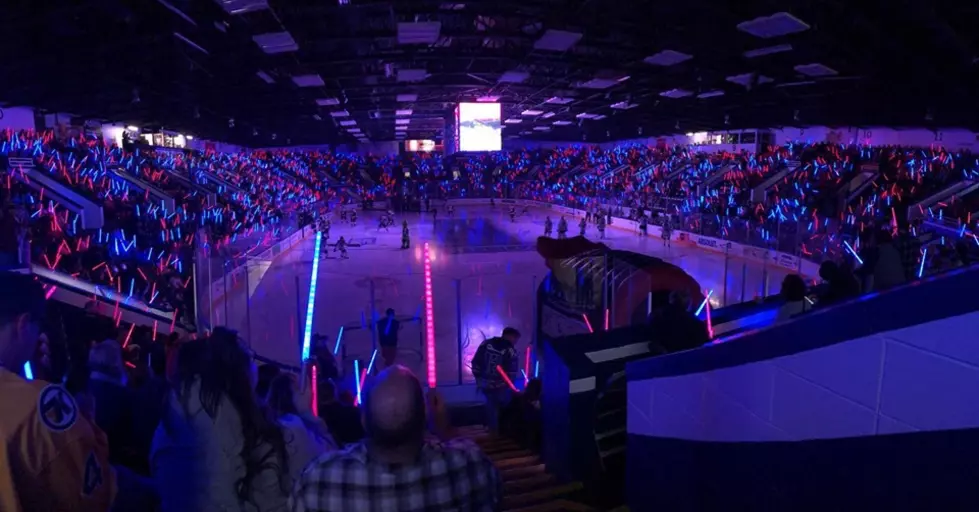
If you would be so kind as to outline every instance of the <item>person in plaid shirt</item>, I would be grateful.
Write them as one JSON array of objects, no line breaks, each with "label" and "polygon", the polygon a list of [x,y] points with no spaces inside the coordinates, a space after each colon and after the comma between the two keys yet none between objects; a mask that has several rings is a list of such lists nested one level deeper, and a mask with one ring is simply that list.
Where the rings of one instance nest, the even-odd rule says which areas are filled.
[{"label": "person in plaid shirt", "polygon": [[475,512],[500,510],[502,495],[502,482],[493,464],[474,443],[466,439],[453,438],[442,398],[433,390],[428,394],[428,406],[436,439],[426,438],[426,403],[420,382],[409,370],[397,364],[385,370],[364,390],[362,413],[367,436],[364,441],[350,445],[345,450],[328,453],[311,462],[296,483],[290,502],[291,512],[314,512],[383,511],[400,512],[471,511]]}]

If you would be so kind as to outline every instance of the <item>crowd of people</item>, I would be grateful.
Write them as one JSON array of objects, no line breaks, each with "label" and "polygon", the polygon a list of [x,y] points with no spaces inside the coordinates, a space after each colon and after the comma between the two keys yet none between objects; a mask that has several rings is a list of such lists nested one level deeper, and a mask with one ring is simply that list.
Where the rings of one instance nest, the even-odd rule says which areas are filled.
[{"label": "crowd of people", "polygon": [[[79,310],[46,299],[43,285],[31,274],[0,270],[0,384],[5,406],[0,425],[3,455],[0,459],[0,509],[7,511],[47,510],[184,512],[226,510],[255,511],[427,510],[500,510],[503,486],[496,467],[474,442],[458,434],[450,422],[444,400],[436,390],[425,392],[416,375],[394,363],[366,378],[360,402],[340,386],[330,351],[317,350],[313,361],[321,371],[317,379],[311,378],[312,361],[296,374],[272,365],[256,366],[254,355],[236,332],[219,327],[202,337],[164,336],[106,322],[94,306]],[[494,431],[510,434],[528,448],[538,447],[540,381],[531,380],[504,402],[498,372],[487,370],[482,390],[497,398]],[[515,381],[516,356],[512,344],[520,334],[511,329],[485,343],[483,366],[504,365]]]},{"label": "crowd of people", "polygon": [[[182,325],[193,326],[193,262],[224,263],[211,274],[219,278],[250,252],[284,238],[318,208],[385,202],[391,210],[440,198],[473,197],[529,199],[628,216],[647,224],[659,224],[669,218],[673,228],[799,255],[812,260],[842,262],[874,231],[907,229],[920,239],[925,220],[939,219],[969,227],[979,193],[956,197],[930,210],[910,213],[908,208],[950,184],[979,174],[974,157],[938,148],[875,147],[812,143],[765,147],[756,152],[705,151],[683,146],[656,147],[630,143],[608,148],[587,145],[445,156],[437,154],[363,155],[316,151],[265,150],[236,154],[107,145],[101,138],[81,136],[63,140],[46,131],[0,131],[0,158],[29,158],[34,167],[31,172],[14,165],[0,166],[1,222],[5,228],[0,244],[11,246],[30,239],[30,261],[178,315]],[[39,173],[102,207],[104,221],[99,227],[30,182],[30,172]],[[975,250],[960,237],[942,237],[925,242],[936,247],[925,264],[927,273],[970,257]]]}]

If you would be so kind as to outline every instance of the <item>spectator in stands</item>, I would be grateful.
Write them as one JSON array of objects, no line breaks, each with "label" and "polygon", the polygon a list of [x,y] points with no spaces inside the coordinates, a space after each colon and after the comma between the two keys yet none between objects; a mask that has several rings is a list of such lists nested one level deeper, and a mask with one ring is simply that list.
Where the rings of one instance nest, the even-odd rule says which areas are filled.
[{"label": "spectator in stands", "polygon": [[819,298],[818,305],[821,307],[834,304],[848,300],[859,295],[859,285],[854,276],[832,261],[825,261],[820,265],[819,272],[819,276],[825,283],[818,296]]},{"label": "spectator in stands", "polygon": [[389,307],[386,311],[386,318],[378,323],[376,327],[378,331],[378,338],[385,367],[392,366],[395,362],[397,354],[398,335],[401,325],[395,316],[395,310]]},{"label": "spectator in stands", "polygon": [[804,280],[798,274],[790,274],[785,276],[781,285],[780,296],[783,302],[777,311],[776,321],[786,320],[794,316],[810,310],[810,303],[806,296],[807,287]]},{"label": "spectator in stands", "polygon": [[222,510],[241,510],[245,503],[252,511],[280,510],[284,507],[295,469],[288,461],[288,443],[295,441],[294,436],[288,436],[257,398],[254,390],[258,374],[251,356],[235,332],[217,327],[206,342],[186,342],[179,350],[177,374],[161,423],[154,438],[151,459],[154,474],[161,492],[163,512],[180,512]]},{"label": "spectator in stands", "polygon": [[[894,244],[901,256],[902,265],[905,271],[905,277],[908,281],[915,277],[916,262],[917,263],[921,245],[918,239],[914,237],[906,225],[902,225],[899,229],[898,234]],[[964,258],[968,259],[967,254]]]},{"label": "spectator in stands", "polygon": [[880,230],[867,237],[868,242],[861,251],[860,255],[863,262],[862,266],[857,269],[856,273],[861,279],[862,288],[864,292],[885,290],[904,283],[906,278],[901,252],[897,248],[889,231]]},{"label": "spectator in stands", "polygon": [[314,348],[313,355],[318,366],[318,376],[319,380],[335,379],[339,377],[339,372],[333,352],[333,347],[330,346],[328,336],[316,334],[313,338]]},{"label": "spectator in stands", "polygon": [[291,502],[291,510],[307,512],[378,510],[396,510],[400,512],[441,511],[486,511],[499,510],[502,491],[501,479],[491,461],[469,440],[453,439],[444,402],[435,391],[429,393],[428,407],[433,432],[440,440],[426,439],[426,402],[420,382],[408,369],[393,365],[367,384],[363,394],[363,417],[368,435],[366,439],[341,451],[328,453],[309,465],[296,487]]},{"label": "spectator in stands", "polygon": [[542,389],[542,383],[540,379],[535,378],[528,381],[523,391],[516,394],[505,412],[503,421],[505,434],[512,439],[531,450],[536,450],[540,449],[541,429],[542,425],[540,410],[540,401]]},{"label": "spectator in stands", "polygon": [[710,336],[706,324],[696,317],[692,308],[693,304],[689,293],[681,290],[676,290],[670,293],[668,304],[654,310],[650,324],[655,333],[655,339],[653,343],[659,346],[653,348],[654,352],[659,352],[661,346],[669,352],[674,352],[702,346],[710,341]]},{"label": "spectator in stands", "polygon": [[45,309],[44,293],[40,284],[31,276],[0,271],[0,394],[3,398],[3,413],[0,417],[0,429],[5,455],[0,458],[0,511],[38,510],[107,511],[116,495],[116,475],[109,463],[109,446],[104,434],[89,417],[83,414],[73,396],[61,386],[40,381],[27,381],[21,375],[25,364],[35,352],[40,333],[39,325]]},{"label": "spectator in stands", "polygon": [[484,396],[486,403],[486,424],[493,432],[498,432],[500,428],[499,416],[502,409],[506,407],[511,398],[511,389],[504,379],[503,374],[507,376],[511,383],[517,380],[519,363],[515,347],[521,336],[519,331],[512,327],[506,327],[500,337],[495,337],[484,340],[477,349],[471,361],[472,374],[476,380],[477,387]]},{"label": "spectator in stands", "polygon": [[88,390],[95,402],[95,419],[97,424],[107,435],[110,445],[110,460],[116,464],[130,465],[126,455],[131,452],[132,446],[128,439],[131,431],[129,409],[132,405],[129,391],[126,387],[126,374],[120,345],[112,339],[96,343],[90,350],[88,361],[89,371]]},{"label": "spectator in stands", "polygon": [[288,444],[289,452],[289,465],[298,469],[294,474],[298,475],[309,462],[328,450],[335,450],[337,447],[324,422],[312,415],[307,406],[301,409],[297,405],[299,397],[296,392],[296,381],[292,375],[282,373],[273,379],[269,386],[268,399],[268,404],[275,418],[292,439]]},{"label": "spectator in stands", "polygon": [[361,441],[364,437],[364,432],[359,410],[352,405],[345,404],[338,400],[336,386],[331,379],[321,379],[318,383],[318,414],[324,420],[333,439],[341,446]]},{"label": "spectator in stands", "polygon": [[22,249],[27,234],[26,223],[23,219],[25,216],[21,210],[8,203],[6,207],[0,210],[0,270],[5,270],[25,267],[27,263],[21,261],[22,256],[28,253]]},{"label": "spectator in stands", "polygon": [[276,364],[264,364],[258,367],[258,378],[256,388],[256,395],[261,400],[267,400],[271,383],[281,373],[281,369]]}]

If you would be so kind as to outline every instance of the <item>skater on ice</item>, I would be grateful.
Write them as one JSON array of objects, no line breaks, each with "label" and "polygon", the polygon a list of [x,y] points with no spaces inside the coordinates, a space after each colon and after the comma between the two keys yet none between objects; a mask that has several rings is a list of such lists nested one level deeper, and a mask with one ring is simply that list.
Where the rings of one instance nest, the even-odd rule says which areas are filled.
[{"label": "skater on ice", "polygon": [[579,227],[580,231],[579,236],[580,236],[584,237],[586,232],[587,223],[585,218],[582,218],[580,222],[579,223]]},{"label": "skater on ice", "polygon": [[406,220],[404,220],[402,226],[402,243],[401,248],[402,250],[410,248],[410,238],[408,224]]},{"label": "skater on ice", "polygon": [[340,252],[340,259],[348,259],[347,248],[347,243],[344,237],[340,236],[335,246],[334,252]]},{"label": "skater on ice", "polygon": [[558,227],[557,232],[558,230],[558,239],[563,239],[567,238],[568,225],[566,219],[563,215],[559,221]]},{"label": "skater on ice", "polygon": [[552,235],[553,227],[553,223],[549,216],[548,215],[545,219],[544,230],[544,236],[550,238]]},{"label": "skater on ice", "polygon": [[647,217],[644,213],[639,220],[639,236],[644,237],[648,235],[648,221]]},{"label": "skater on ice", "polygon": [[509,209],[509,216],[512,223],[515,222],[516,213],[516,209],[515,206],[510,206]]},{"label": "skater on ice", "polygon": [[662,226],[662,233],[663,245],[668,248],[672,247],[671,246],[671,237],[673,229],[673,222],[671,217],[669,214],[665,214]]},{"label": "skater on ice", "polygon": [[597,228],[600,234],[600,239],[605,239],[606,224],[606,220],[604,216],[599,216],[597,220]]}]

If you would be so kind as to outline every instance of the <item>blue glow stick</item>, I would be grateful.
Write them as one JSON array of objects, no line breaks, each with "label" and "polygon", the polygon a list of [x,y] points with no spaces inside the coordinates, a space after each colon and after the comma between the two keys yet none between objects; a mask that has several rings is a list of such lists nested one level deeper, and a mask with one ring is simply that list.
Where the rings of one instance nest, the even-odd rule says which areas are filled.
[{"label": "blue glow stick", "polygon": [[354,375],[356,388],[356,392],[357,404],[361,404],[361,384],[360,379],[359,360],[355,358],[353,363],[354,367]]},{"label": "blue glow stick", "polygon": [[852,254],[859,264],[864,264],[864,262],[863,261],[850,245],[847,241],[843,241],[843,243],[847,250]]},{"label": "blue glow stick", "polygon": [[375,361],[378,350],[374,349],[367,369],[367,373],[368,375],[371,373],[373,365]]},{"label": "blue glow stick", "polygon": [[700,305],[696,311],[694,316],[699,316],[707,304],[711,295],[712,295],[713,291],[714,290],[709,290],[704,300]]},{"label": "blue glow stick", "polygon": [[24,372],[24,376],[26,380],[34,380],[34,377],[31,364],[30,362],[25,362],[23,368]]},{"label": "blue glow stick", "polygon": [[337,355],[341,344],[344,331],[344,327],[342,325],[339,330],[335,344],[334,351],[333,350],[334,355]]},{"label": "blue glow stick", "polygon": [[918,273],[918,278],[922,277],[926,261],[928,248],[926,246],[923,251],[921,260]]}]

